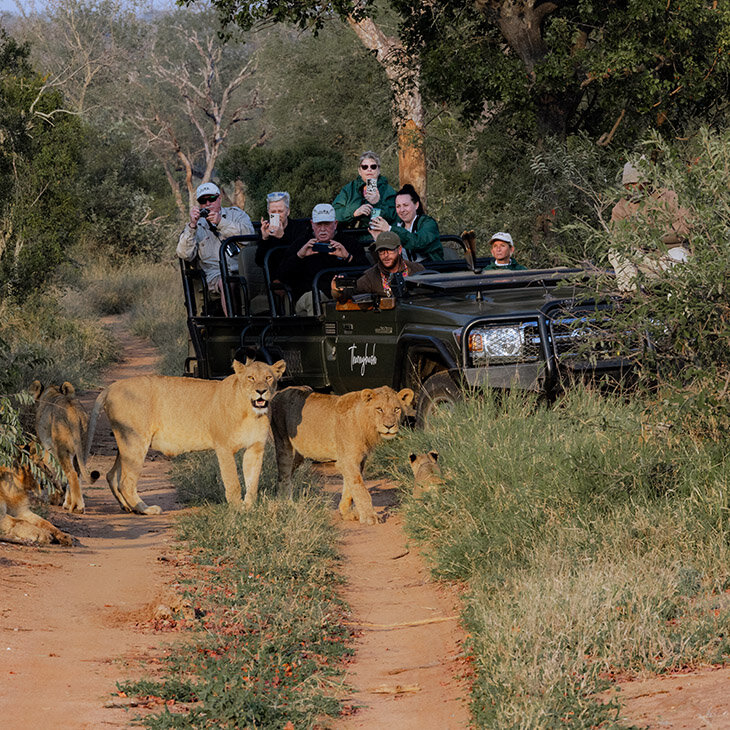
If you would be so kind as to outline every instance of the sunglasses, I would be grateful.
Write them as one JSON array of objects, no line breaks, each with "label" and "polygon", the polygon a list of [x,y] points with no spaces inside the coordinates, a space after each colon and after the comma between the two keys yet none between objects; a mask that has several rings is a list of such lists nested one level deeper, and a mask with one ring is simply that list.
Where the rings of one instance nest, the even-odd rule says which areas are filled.
[{"label": "sunglasses", "polygon": [[218,199],[219,195],[209,195],[207,196],[202,196],[202,197],[198,199],[198,203],[203,205],[214,202]]},{"label": "sunglasses", "polygon": [[379,165],[377,164],[371,164],[369,165],[365,164],[361,164],[360,167],[364,170],[371,169],[369,170],[374,170],[378,169]]}]

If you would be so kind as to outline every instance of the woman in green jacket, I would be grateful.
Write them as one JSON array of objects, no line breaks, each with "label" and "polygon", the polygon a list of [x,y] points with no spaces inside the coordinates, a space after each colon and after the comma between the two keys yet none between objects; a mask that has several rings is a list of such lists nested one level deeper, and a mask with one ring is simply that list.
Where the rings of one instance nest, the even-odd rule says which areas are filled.
[{"label": "woman in green jacket", "polygon": [[371,231],[376,238],[379,233],[390,230],[397,234],[410,260],[423,262],[444,260],[443,248],[440,238],[440,234],[437,222],[431,217],[426,215],[420,197],[412,185],[406,184],[398,192],[395,199],[396,209],[399,219],[398,224],[391,226],[382,218],[374,220],[371,224]]},{"label": "woman in green jacket", "polygon": [[380,211],[380,216],[391,222],[396,221],[395,200],[395,192],[384,176],[380,174],[380,159],[373,151],[366,151],[359,159],[359,177],[344,186],[333,201],[337,220],[344,228],[368,228],[373,210]]}]

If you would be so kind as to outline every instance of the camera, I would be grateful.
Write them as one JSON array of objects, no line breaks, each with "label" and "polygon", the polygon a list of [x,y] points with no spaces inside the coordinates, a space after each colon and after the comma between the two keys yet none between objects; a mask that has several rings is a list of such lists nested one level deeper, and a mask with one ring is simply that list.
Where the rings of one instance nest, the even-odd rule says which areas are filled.
[{"label": "camera", "polygon": [[200,208],[199,213],[200,218],[207,218],[210,212],[211,211],[207,208],[203,207],[204,208]]},{"label": "camera", "polygon": [[328,254],[332,249],[331,243],[313,243],[312,246],[312,250],[317,253],[321,253]]},{"label": "camera", "polygon": [[396,272],[389,275],[388,279],[388,283],[393,295],[396,299],[400,299],[406,295],[407,291],[406,283],[402,273]]}]

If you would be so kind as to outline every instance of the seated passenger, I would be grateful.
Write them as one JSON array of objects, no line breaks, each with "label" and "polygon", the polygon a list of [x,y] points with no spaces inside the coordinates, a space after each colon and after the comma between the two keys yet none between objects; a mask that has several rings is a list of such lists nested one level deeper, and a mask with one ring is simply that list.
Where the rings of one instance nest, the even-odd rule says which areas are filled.
[{"label": "seated passenger", "polygon": [[[402,255],[402,246],[399,237],[393,232],[387,231],[380,234],[371,248],[375,253],[378,259],[378,263],[367,270],[357,280],[354,293],[371,293],[383,296],[392,296],[391,283],[393,274],[399,273],[405,278],[412,274],[421,272],[426,269],[422,264],[404,259]],[[343,277],[335,276],[331,283],[332,297],[341,301],[345,295],[338,285],[338,281]]]},{"label": "seated passenger", "polygon": [[344,186],[335,198],[333,202],[337,220],[343,228],[359,228],[366,232],[373,216],[373,212],[377,213],[390,223],[396,221],[395,198],[395,191],[384,176],[380,174],[380,158],[371,151],[366,151],[359,159],[359,175],[356,179]]},{"label": "seated passenger", "polygon": [[[221,207],[221,192],[218,186],[210,181],[199,185],[196,191],[197,204],[190,208],[190,218],[179,238],[177,249],[178,258],[191,262],[197,257],[201,269],[204,273],[208,288],[211,293],[216,292],[221,296],[222,292],[219,252],[221,241],[233,235],[249,235],[254,233],[253,225],[248,215],[238,207]],[[228,257],[229,272],[238,273],[238,263],[235,258]],[[225,299],[221,297],[224,312],[225,314]]]},{"label": "seated passenger", "polygon": [[519,264],[512,256],[514,252],[514,245],[513,240],[510,234],[506,232],[498,232],[493,235],[490,240],[492,256],[490,259],[490,263],[485,266],[483,270],[498,270],[502,269],[513,270],[525,270],[528,268]]},{"label": "seated passenger", "polygon": [[395,199],[396,209],[399,219],[398,223],[392,226],[382,217],[376,218],[371,222],[371,232],[374,238],[386,231],[392,231],[397,234],[404,248],[409,259],[420,262],[439,261],[444,259],[443,247],[441,243],[438,225],[432,217],[426,215],[420,197],[412,185],[406,184],[398,192]]},{"label": "seated passenger", "polygon": [[267,206],[268,218],[261,218],[261,227],[257,246],[255,263],[262,268],[267,251],[271,248],[284,245],[290,245],[295,241],[305,236],[309,231],[309,222],[302,220],[289,220],[290,202],[290,195],[287,191],[267,193]]},{"label": "seated passenger", "polygon": [[[328,203],[316,205],[312,212],[311,225],[315,236],[305,241],[299,240],[292,243],[285,253],[277,271],[277,278],[289,286],[292,290],[296,303],[296,314],[313,314],[312,287],[316,275],[322,270],[347,265],[365,265],[369,263],[362,245],[356,241],[348,241],[346,246],[335,238],[337,225],[334,208]],[[322,279],[320,290],[329,299],[329,278]]]}]

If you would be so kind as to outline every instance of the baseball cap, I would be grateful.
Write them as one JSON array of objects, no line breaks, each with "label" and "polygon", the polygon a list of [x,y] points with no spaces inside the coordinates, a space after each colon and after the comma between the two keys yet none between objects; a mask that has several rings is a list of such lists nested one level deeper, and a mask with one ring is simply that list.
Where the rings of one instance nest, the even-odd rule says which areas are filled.
[{"label": "baseball cap", "polygon": [[510,244],[510,246],[514,246],[513,240],[510,234],[506,232],[501,231],[496,233],[490,238],[489,243],[491,244],[493,241],[498,240],[506,242]]},{"label": "baseball cap", "polygon": [[629,162],[627,162],[623,167],[621,184],[624,185],[632,183],[642,183],[646,182],[646,176],[639,171],[636,167]]},{"label": "baseball cap", "polygon": [[328,203],[315,205],[312,211],[311,219],[313,223],[329,222],[333,222],[336,220],[335,211],[332,205]]},{"label": "baseball cap", "polygon": [[376,252],[382,249],[395,250],[402,244],[397,234],[391,231],[386,231],[379,234],[377,240],[372,244],[371,249]]},{"label": "baseball cap", "polygon": [[198,186],[196,193],[196,200],[197,200],[204,196],[209,195],[220,195],[221,192],[219,188],[215,183],[209,182],[205,182]]}]

